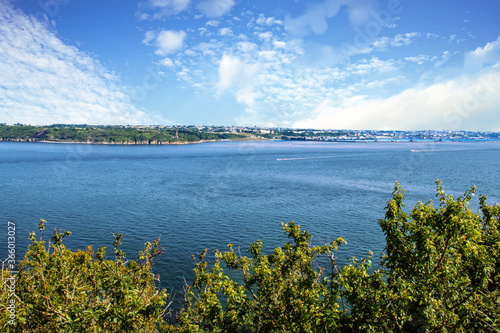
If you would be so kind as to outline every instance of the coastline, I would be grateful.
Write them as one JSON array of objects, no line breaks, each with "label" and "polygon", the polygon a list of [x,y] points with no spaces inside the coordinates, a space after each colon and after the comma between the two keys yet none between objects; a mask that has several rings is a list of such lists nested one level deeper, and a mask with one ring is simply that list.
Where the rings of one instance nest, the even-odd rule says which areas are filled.
[{"label": "coastline", "polygon": [[42,143],[65,144],[79,144],[102,145],[128,145],[132,146],[147,145],[177,145],[198,144],[216,142],[227,142],[264,141],[269,139],[258,138],[254,138],[246,140],[231,140],[227,139],[215,140],[216,139],[210,140],[188,141],[158,141],[154,140],[148,141],[133,141],[111,142],[97,142],[87,141],[83,142],[71,141],[53,141],[47,140],[25,139],[6,139],[0,138],[0,142],[13,142],[36,143]]},{"label": "coastline", "polygon": [[[253,138],[238,140],[224,139],[216,140],[218,139],[193,141],[155,141],[157,140],[145,141],[99,142],[85,141],[86,142],[68,141],[42,140],[32,139],[8,139],[0,138],[0,142],[12,142],[35,143],[67,144],[101,145],[115,145],[136,146],[159,145],[182,145],[197,144],[219,142],[240,142],[263,141],[276,141],[275,139],[259,138]],[[422,140],[277,140],[279,141],[288,142],[286,141],[295,142],[324,143],[405,143],[454,143],[452,142],[461,143],[498,142],[500,142],[500,140],[495,140],[489,139],[485,140],[463,139],[441,140],[424,139]]]}]

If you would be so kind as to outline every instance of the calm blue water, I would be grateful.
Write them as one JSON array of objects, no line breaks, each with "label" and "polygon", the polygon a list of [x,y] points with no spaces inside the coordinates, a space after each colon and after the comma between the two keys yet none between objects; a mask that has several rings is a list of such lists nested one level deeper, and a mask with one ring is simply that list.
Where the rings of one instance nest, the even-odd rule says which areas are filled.
[{"label": "calm blue water", "polygon": [[[500,142],[464,143],[441,142],[383,143],[256,142],[252,143],[221,142],[195,145],[167,146],[116,146],[28,143],[0,143],[0,231],[6,235],[8,220],[17,223],[17,249],[26,249],[29,231],[35,230],[40,218],[48,220],[47,234],[55,228],[74,232],[64,241],[71,249],[84,248],[90,244],[96,248],[102,245],[109,247],[112,254],[113,232],[125,234],[123,248],[133,258],[146,242],[160,236],[166,251],[155,268],[161,276],[161,287],[181,293],[184,276],[189,281],[193,264],[189,256],[208,248],[211,254],[215,248],[223,250],[229,242],[241,246],[243,255],[252,241],[263,239],[265,248],[271,249],[287,240],[280,229],[280,223],[293,220],[313,234],[314,244],[324,244],[342,235],[349,244],[339,253],[342,264],[353,256],[362,257],[370,249],[377,255],[383,250],[384,238],[377,223],[384,215],[384,208],[391,195],[395,180],[399,180],[406,191],[409,210],[418,200],[426,201],[435,197],[435,179],[440,178],[450,194],[461,195],[473,185],[478,185],[478,192],[488,195],[489,203],[500,202]],[[7,240],[5,235],[0,241],[0,254],[5,257]]]}]

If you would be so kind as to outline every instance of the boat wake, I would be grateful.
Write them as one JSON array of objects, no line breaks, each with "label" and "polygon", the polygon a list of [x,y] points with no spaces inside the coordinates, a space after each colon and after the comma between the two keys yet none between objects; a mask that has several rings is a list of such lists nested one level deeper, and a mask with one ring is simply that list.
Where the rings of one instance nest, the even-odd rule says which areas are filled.
[{"label": "boat wake", "polygon": [[317,159],[334,158],[339,156],[321,156],[319,157],[309,157],[291,158],[278,158],[275,160],[280,161],[299,160]]}]

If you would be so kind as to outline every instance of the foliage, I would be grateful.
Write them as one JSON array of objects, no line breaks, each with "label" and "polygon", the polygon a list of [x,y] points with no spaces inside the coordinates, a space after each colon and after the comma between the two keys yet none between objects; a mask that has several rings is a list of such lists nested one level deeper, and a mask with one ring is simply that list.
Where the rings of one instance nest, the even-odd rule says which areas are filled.
[{"label": "foliage", "polygon": [[499,229],[500,205],[488,206],[484,195],[480,199],[480,212],[474,214],[469,207],[469,203],[475,192],[475,187],[457,199],[445,194],[441,181],[437,181],[437,195],[440,205],[436,209],[431,201],[426,204],[419,202],[408,216],[404,211],[404,190],[396,183],[392,200],[388,202],[385,219],[379,222],[386,236],[386,253],[382,258],[382,269],[369,273],[369,259],[358,265],[348,265],[340,272],[338,279],[342,294],[350,305],[350,311],[343,316],[344,331],[415,332],[500,332],[500,234]]},{"label": "foliage", "polygon": [[[196,277],[187,292],[186,307],[178,317],[179,331],[184,332],[294,332],[327,331],[334,327],[338,314],[337,297],[331,297],[330,282],[325,276],[323,269],[317,270],[313,268],[317,258],[324,254],[330,257],[335,266],[333,254],[344,241],[342,237],[327,245],[310,247],[311,235],[292,222],[281,226],[291,241],[276,249],[273,254],[266,255],[262,253],[262,242],[258,241],[250,246],[251,257],[242,256],[234,252],[233,246],[229,244],[229,251],[215,253],[216,259],[212,268],[207,269],[206,250],[201,254],[195,268]],[[243,283],[236,282],[223,273],[222,263],[229,269],[241,272]]]},{"label": "foliage", "polygon": [[[71,252],[63,244],[63,238],[71,232],[58,233],[56,229],[51,239],[47,244],[42,238],[46,222],[42,219],[39,226],[40,234],[38,240],[34,232],[30,235],[31,243],[24,259],[20,261],[16,278],[16,327],[9,325],[6,310],[3,306],[0,315],[0,331],[8,332],[157,332],[163,323],[163,315],[168,308],[166,292],[157,288],[155,284],[158,280],[151,272],[152,261],[163,251],[159,244],[159,239],[152,244],[148,242],[139,257],[139,261],[125,261],[125,254],[120,248],[122,234],[115,235],[115,260],[105,259],[106,248],[102,247],[96,252],[89,246],[86,251]],[[10,276],[6,271],[2,271],[2,281],[1,304],[7,304],[6,281]]]},{"label": "foliage", "polygon": [[[262,244],[259,240],[250,247],[251,258],[236,254],[230,244],[228,252],[215,252],[215,263],[209,268],[204,251],[194,269],[196,276],[187,293],[186,306],[179,316],[178,327],[179,332],[460,332],[498,332],[500,325],[500,230],[500,205],[488,206],[483,195],[480,199],[480,210],[477,214],[470,210],[469,203],[475,192],[475,187],[457,199],[445,194],[442,184],[437,181],[437,195],[441,206],[436,209],[431,201],[426,204],[418,203],[408,216],[404,211],[404,191],[397,182],[391,199],[387,204],[385,218],[379,222],[386,236],[386,254],[382,256],[380,269],[372,269],[372,254],[358,262],[355,258],[338,272],[333,254],[343,242],[341,238],[322,247],[310,246],[310,235],[292,222],[282,227],[292,240],[266,256],[262,251]],[[324,254],[331,259],[329,269],[318,266],[316,258]],[[242,283],[230,278],[223,267],[230,271],[235,270],[243,274]]]},{"label": "foliage", "polygon": [[0,126],[0,140],[41,141],[39,140],[63,142],[116,143],[145,144],[158,143],[193,142],[197,142],[201,140],[221,140],[225,139],[238,140],[244,139],[245,136],[232,133],[214,133],[202,132],[195,129],[153,128],[147,129],[116,126],[98,126],[94,127],[85,125],[56,125],[40,127],[17,125],[15,126]]},{"label": "foliage", "polygon": [[[210,332],[500,332],[500,205],[486,205],[486,196],[479,196],[479,212],[473,212],[469,205],[476,192],[475,186],[458,199],[446,194],[441,182],[437,181],[438,208],[430,201],[425,204],[419,202],[409,214],[404,211],[405,193],[397,182],[391,199],[387,204],[385,218],[378,221],[386,237],[386,247],[378,268],[372,268],[372,254],[361,260],[354,259],[339,270],[336,263],[336,251],[345,241],[341,238],[322,246],[312,246],[311,235],[294,223],[282,224],[282,229],[290,240],[270,253],[265,252],[261,241],[254,242],[249,249],[250,256],[243,256],[231,243],[225,252],[215,251],[215,259],[209,260],[206,249],[195,261],[194,280],[187,288],[184,307],[178,315],[176,325],[166,325],[162,316],[166,310],[167,294],[155,287],[155,278],[151,271],[154,258],[162,252],[159,241],[146,244],[138,262],[130,261],[126,265],[125,254],[119,247],[123,235],[115,235],[114,260],[104,260],[105,249],[71,252],[64,247],[61,240],[70,233],[55,233],[47,247],[41,238],[45,223],[40,224],[40,237],[31,236],[32,243],[25,258],[20,262],[17,285],[18,308],[17,319],[20,331],[30,332],[71,331]],[[2,271],[1,304],[7,304],[6,272]],[[5,323],[6,309],[1,308],[0,330],[9,332],[10,327]]]}]

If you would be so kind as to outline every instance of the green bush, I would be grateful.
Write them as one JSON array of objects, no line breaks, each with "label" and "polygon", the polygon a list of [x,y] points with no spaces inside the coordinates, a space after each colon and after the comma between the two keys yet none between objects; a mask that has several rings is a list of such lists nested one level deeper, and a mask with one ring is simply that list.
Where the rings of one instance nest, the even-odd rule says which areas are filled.
[{"label": "green bush", "polygon": [[469,203],[475,192],[475,187],[457,199],[445,194],[441,182],[437,181],[438,208],[434,207],[432,201],[425,204],[418,202],[409,215],[403,211],[404,203],[404,192],[397,182],[393,194],[393,199],[387,203],[385,218],[379,223],[386,236],[386,246],[380,270],[369,272],[369,259],[357,265],[347,265],[338,276],[339,288],[351,308],[344,313],[342,322],[344,331],[413,332],[500,332],[500,326],[500,205],[487,206],[485,196],[480,196],[480,212],[474,213],[469,207]]},{"label": "green bush", "polygon": [[[333,242],[321,247],[310,247],[311,235],[292,222],[281,226],[292,240],[277,249],[272,254],[266,255],[262,253],[262,242],[258,241],[250,246],[251,258],[234,253],[233,245],[229,244],[229,252],[215,252],[216,260],[212,268],[207,269],[208,264],[205,259],[206,251],[201,254],[195,269],[196,276],[186,295],[186,307],[180,314],[178,319],[179,331],[184,332],[295,332],[328,331],[335,327],[339,313],[336,294],[331,288],[331,281],[326,277],[323,268],[315,269],[316,259],[322,255],[328,255],[335,266],[334,252],[345,241],[340,238]],[[244,280],[240,285],[223,273],[222,262],[227,269],[240,271]]]},{"label": "green bush", "polygon": [[[430,201],[426,204],[419,202],[408,216],[404,211],[404,191],[397,182],[391,199],[387,204],[385,217],[379,223],[386,236],[386,248],[379,269],[372,269],[372,254],[360,261],[355,260],[338,271],[335,260],[335,251],[343,242],[342,238],[321,247],[311,246],[311,236],[292,222],[282,227],[292,240],[268,255],[262,254],[262,244],[259,240],[250,247],[251,258],[235,253],[231,244],[228,252],[215,252],[215,264],[209,268],[203,251],[195,268],[196,276],[186,296],[186,308],[179,314],[177,330],[183,332],[500,332],[500,230],[500,205],[488,206],[483,195],[480,199],[480,211],[474,214],[468,206],[475,192],[475,188],[456,199],[446,194],[439,180],[437,184],[438,209]],[[330,258],[330,268],[319,267],[316,260],[321,254]],[[239,283],[229,277],[225,270],[240,271],[244,279]]]},{"label": "green bush", "polygon": [[[139,261],[126,261],[124,252],[119,249],[122,234],[115,235],[115,260],[105,260],[106,247],[102,247],[96,252],[90,246],[84,251],[71,252],[62,243],[62,239],[71,233],[67,231],[63,233],[54,232],[50,242],[46,243],[42,238],[45,223],[42,219],[39,226],[40,234],[38,240],[34,232],[30,236],[31,243],[23,260],[19,262],[16,280],[16,327],[10,325],[7,311],[3,308],[0,319],[0,332],[157,332],[160,326],[164,324],[162,316],[168,308],[166,292],[158,290],[155,284],[157,278],[151,273],[152,260],[163,251],[158,240],[153,243],[146,243],[144,251],[140,252]],[[10,298],[6,291],[9,273],[2,271],[2,292],[0,296],[2,304],[8,304]]]},{"label": "green bush", "polygon": [[[213,264],[208,263],[206,249],[197,259],[194,270],[195,276],[185,295],[185,304],[174,325],[166,325],[163,316],[169,305],[167,294],[155,286],[156,277],[151,273],[152,260],[163,251],[157,241],[146,244],[138,262],[125,260],[125,255],[119,248],[122,235],[115,235],[114,260],[105,260],[105,249],[72,252],[63,247],[62,238],[70,233],[55,233],[47,246],[42,239],[44,220],[40,225],[40,235],[37,241],[34,232],[30,237],[32,242],[25,257],[19,264],[16,286],[17,304],[16,329],[8,324],[8,273],[2,270],[2,281],[0,330],[7,332],[205,332],[500,332],[500,205],[488,206],[484,195],[479,198],[479,212],[473,212],[468,206],[476,191],[475,186],[458,199],[446,194],[439,180],[437,186],[438,208],[431,202],[417,204],[409,214],[404,211],[404,191],[397,182],[392,197],[387,203],[385,218],[378,221],[386,237],[385,252],[377,269],[372,268],[372,254],[359,261],[355,259],[341,269],[337,268],[335,253],[344,240],[340,238],[323,246],[311,246],[311,235],[292,222],[281,226],[290,241],[266,254],[261,241],[254,242],[249,249],[250,256],[242,256],[230,243],[227,252],[216,251]],[[329,267],[321,267],[319,257],[327,259]]]}]

